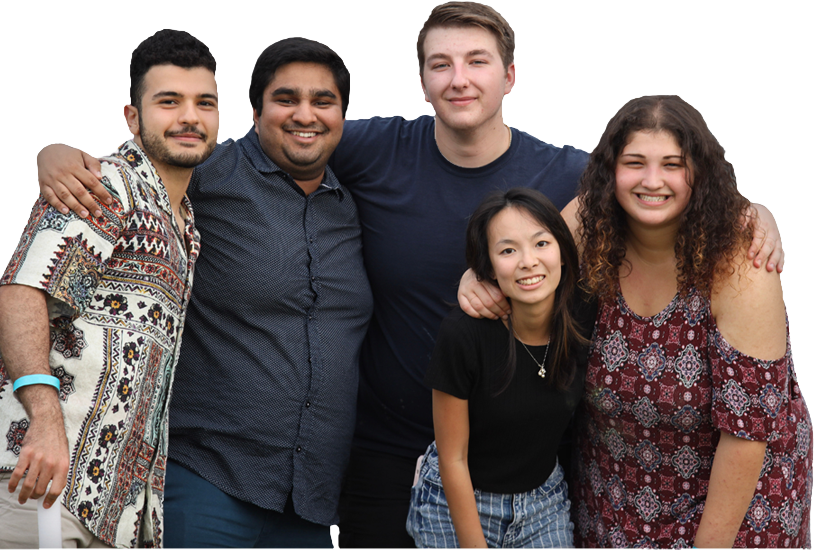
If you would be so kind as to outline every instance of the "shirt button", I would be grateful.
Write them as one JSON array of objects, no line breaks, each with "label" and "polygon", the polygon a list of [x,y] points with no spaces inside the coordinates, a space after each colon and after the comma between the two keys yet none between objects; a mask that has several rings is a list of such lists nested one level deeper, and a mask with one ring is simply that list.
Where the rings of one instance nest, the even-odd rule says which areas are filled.
[{"label": "shirt button", "polygon": [[315,276],[311,276],[311,281],[315,281],[316,277]]},{"label": "shirt button", "polygon": [[297,446],[296,451],[297,452],[301,452],[302,448],[301,446]]},{"label": "shirt button", "polygon": [[311,404],[310,401],[308,403],[307,401],[305,405],[307,409],[308,408],[312,405]]}]

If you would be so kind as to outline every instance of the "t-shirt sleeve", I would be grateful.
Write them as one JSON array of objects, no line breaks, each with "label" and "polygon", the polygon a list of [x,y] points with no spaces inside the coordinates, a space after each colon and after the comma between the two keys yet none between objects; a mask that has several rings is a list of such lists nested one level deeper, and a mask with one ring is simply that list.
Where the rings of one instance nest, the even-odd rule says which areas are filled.
[{"label": "t-shirt sleeve", "polygon": [[477,361],[474,344],[468,320],[454,315],[447,317],[442,323],[431,358],[430,365],[425,376],[425,384],[432,388],[462,399],[470,399],[471,393],[476,384],[478,374],[476,369]]},{"label": "t-shirt sleeve", "polygon": [[715,428],[745,439],[770,442],[778,439],[790,429],[784,412],[788,409],[791,396],[791,385],[795,382],[789,375],[790,350],[788,344],[785,356],[775,361],[763,361],[744,355],[730,345],[716,329],[711,338],[710,354],[713,385],[712,410],[712,421]]},{"label": "t-shirt sleeve", "polygon": [[114,198],[112,206],[99,203],[103,214],[98,217],[81,218],[72,212],[66,215],[51,207],[41,195],[33,207],[28,222],[10,262],[0,280],[0,284],[20,284],[43,290],[51,297],[68,306],[74,315],[80,315],[90,303],[123,228],[122,207],[117,190],[111,184],[103,164],[103,182]]}]

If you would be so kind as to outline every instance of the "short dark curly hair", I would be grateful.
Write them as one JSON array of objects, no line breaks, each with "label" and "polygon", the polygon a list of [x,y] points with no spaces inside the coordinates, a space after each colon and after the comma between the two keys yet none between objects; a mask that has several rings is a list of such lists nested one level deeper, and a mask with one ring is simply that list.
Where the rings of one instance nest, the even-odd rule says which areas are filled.
[{"label": "short dark curly hair", "polygon": [[692,190],[689,202],[681,216],[675,247],[679,291],[683,296],[693,287],[706,296],[710,295],[714,284],[720,275],[733,273],[732,260],[751,240],[755,228],[751,222],[744,231],[742,220],[751,203],[737,191],[734,169],[725,158],[723,148],[708,128],[701,114],[677,95],[644,96],[630,101],[610,120],[580,180],[578,221],[582,224],[578,237],[582,244],[583,286],[591,293],[607,298],[616,294],[620,266],[625,262],[627,227],[627,216],[615,197],[617,159],[635,132],[666,132],[676,140],[688,169],[689,184]]},{"label": "short dark curly hair", "polygon": [[173,65],[185,68],[203,67],[209,70],[214,74],[216,70],[216,62],[208,47],[199,40],[186,32],[169,29],[159,31],[139,44],[132,54],[130,68],[130,101],[132,106],[140,108],[141,99],[144,93],[144,78],[146,74],[154,65]]}]

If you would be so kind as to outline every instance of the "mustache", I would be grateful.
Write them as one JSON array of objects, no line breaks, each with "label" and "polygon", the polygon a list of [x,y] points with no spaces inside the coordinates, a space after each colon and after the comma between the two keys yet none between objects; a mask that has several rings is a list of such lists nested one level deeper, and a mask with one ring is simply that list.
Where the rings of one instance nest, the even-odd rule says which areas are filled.
[{"label": "mustache", "polygon": [[187,134],[191,134],[195,135],[201,139],[201,140],[206,141],[208,137],[206,133],[202,132],[195,126],[185,126],[181,129],[176,131],[168,131],[164,133],[165,137],[170,137],[178,135]]}]

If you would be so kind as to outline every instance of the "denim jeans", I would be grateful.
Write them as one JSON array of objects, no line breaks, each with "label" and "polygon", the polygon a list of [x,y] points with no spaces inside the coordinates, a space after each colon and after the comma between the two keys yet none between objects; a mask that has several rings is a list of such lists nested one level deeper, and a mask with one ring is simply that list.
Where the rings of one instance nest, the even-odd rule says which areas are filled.
[{"label": "denim jeans", "polygon": [[[543,485],[526,493],[512,494],[491,493],[475,489],[475,499],[486,542],[489,547],[518,548],[524,547],[547,548],[573,547],[573,524],[570,520],[570,502],[567,497],[567,487],[562,468],[559,463]],[[407,530],[419,548],[447,548],[459,546],[440,478],[437,450],[434,441],[428,449],[421,464],[418,481],[412,489],[410,510],[407,522]]]}]

